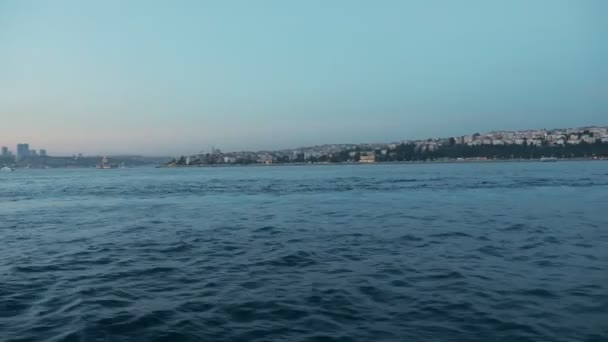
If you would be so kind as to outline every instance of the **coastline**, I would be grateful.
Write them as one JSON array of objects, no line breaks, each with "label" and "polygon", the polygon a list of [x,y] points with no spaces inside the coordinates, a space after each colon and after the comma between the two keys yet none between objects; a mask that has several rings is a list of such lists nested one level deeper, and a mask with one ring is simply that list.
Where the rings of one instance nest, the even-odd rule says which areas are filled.
[{"label": "coastline", "polygon": [[[275,163],[265,164],[261,163],[241,164],[209,164],[187,165],[176,165],[172,166],[160,165],[155,167],[162,169],[180,169],[203,168],[221,168],[244,167],[280,167],[327,166],[337,166],[341,165],[346,166],[385,165],[415,165],[438,164],[474,164],[497,163],[547,163],[538,159],[508,159],[502,160],[498,159],[476,160],[443,160],[421,161],[393,161],[368,163],[356,162],[346,162],[334,163],[328,162],[306,163]],[[566,158],[559,159],[555,162],[587,162],[608,161],[608,158],[600,158],[596,159],[590,158]]]},{"label": "coastline", "polygon": [[[423,165],[446,164],[477,164],[500,163],[547,163],[538,159],[469,159],[459,160],[451,159],[448,160],[410,161],[391,161],[367,162],[333,162],[295,163],[257,163],[241,164],[237,163],[207,164],[185,165],[156,165],[152,164],[132,166],[123,168],[101,169],[89,166],[76,166],[72,165],[68,166],[46,167],[26,167],[12,166],[13,171],[24,170],[58,170],[63,169],[67,170],[88,169],[94,169],[102,171],[146,168],[169,169],[217,168],[261,167],[295,167],[316,166],[320,167],[325,166],[367,166],[394,165]],[[608,158],[564,158],[550,163],[608,161]]]}]

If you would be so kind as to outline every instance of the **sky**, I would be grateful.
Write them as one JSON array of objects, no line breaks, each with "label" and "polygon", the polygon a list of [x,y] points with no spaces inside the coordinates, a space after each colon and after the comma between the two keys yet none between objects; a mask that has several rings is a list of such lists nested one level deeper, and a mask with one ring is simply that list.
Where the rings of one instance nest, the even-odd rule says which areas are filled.
[{"label": "sky", "polygon": [[175,155],[209,150],[212,145],[226,151],[288,148],[329,143],[389,142],[410,139],[453,136],[504,129],[553,128],[608,124],[608,0],[521,0],[499,1],[477,0],[448,1],[428,0],[331,0],[284,1],[260,0],[175,1],[133,0],[68,1],[0,0],[0,145],[13,147],[20,142],[29,142],[33,148],[46,148],[50,154],[116,154]]}]

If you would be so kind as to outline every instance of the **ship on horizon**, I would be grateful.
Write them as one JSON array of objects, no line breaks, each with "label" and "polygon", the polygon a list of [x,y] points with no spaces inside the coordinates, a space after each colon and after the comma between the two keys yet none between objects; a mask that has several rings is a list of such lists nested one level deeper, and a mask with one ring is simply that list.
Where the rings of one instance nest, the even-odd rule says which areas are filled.
[{"label": "ship on horizon", "polygon": [[104,156],[99,164],[96,165],[96,168],[99,169],[113,169],[118,168],[118,165],[114,164],[110,164],[108,158],[105,156]]}]

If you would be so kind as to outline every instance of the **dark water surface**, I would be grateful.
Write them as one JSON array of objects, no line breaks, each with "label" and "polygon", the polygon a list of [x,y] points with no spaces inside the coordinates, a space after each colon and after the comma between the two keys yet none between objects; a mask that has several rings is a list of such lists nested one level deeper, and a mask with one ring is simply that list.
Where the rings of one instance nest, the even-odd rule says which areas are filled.
[{"label": "dark water surface", "polygon": [[608,162],[463,164],[210,168],[182,169],[62,170],[21,170],[0,175],[0,341],[608,341]]}]

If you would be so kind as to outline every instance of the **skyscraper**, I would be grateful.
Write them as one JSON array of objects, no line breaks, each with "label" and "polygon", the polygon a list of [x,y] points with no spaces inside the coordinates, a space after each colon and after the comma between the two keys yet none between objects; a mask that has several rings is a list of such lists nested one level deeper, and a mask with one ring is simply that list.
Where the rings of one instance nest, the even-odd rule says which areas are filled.
[{"label": "skyscraper", "polygon": [[2,147],[2,157],[8,157],[9,155],[8,147]]},{"label": "skyscraper", "polygon": [[29,144],[18,144],[17,147],[17,154],[18,158],[21,158],[28,157],[30,153]]},{"label": "skyscraper", "polygon": [[40,157],[45,157],[47,156],[47,152],[46,149],[40,149],[39,154]]}]

